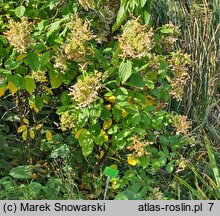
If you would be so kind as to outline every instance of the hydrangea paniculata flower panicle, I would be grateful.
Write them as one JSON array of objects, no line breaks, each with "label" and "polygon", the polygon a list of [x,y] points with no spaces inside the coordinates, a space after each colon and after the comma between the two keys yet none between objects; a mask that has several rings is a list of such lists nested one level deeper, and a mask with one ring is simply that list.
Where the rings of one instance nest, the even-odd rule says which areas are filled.
[{"label": "hydrangea paniculata flower panicle", "polygon": [[72,60],[78,63],[81,63],[86,61],[85,58],[87,51],[89,51],[90,45],[89,47],[88,41],[89,41],[95,37],[90,30],[90,28],[91,24],[89,20],[84,20],[78,17],[78,15],[75,15],[75,17],[72,21],[71,26],[71,31],[67,38],[67,40],[65,44],[63,45],[64,51],[68,59]]},{"label": "hydrangea paniculata flower panicle", "polygon": [[189,55],[180,51],[179,51],[175,53],[174,52],[172,58],[168,60],[173,76],[171,80],[171,86],[170,95],[177,100],[179,100],[181,99],[184,92],[184,87],[187,83],[190,77],[188,71],[188,67],[190,63],[190,60]]},{"label": "hydrangea paniculata flower panicle", "polygon": [[132,142],[132,145],[128,146],[127,149],[131,151],[133,151],[132,155],[135,159],[136,158],[143,156],[151,154],[146,150],[146,146],[152,145],[153,143],[154,142],[145,141],[147,140],[142,140],[136,135],[135,135],[131,138]]},{"label": "hydrangea paniculata flower panicle", "polygon": [[118,38],[119,42],[119,45],[122,50],[123,54],[122,55],[123,57],[138,58],[144,57],[153,47],[154,46],[153,37],[153,28],[151,28],[148,32],[146,25],[141,25],[138,20],[138,18],[135,19],[129,20],[125,26],[124,26],[122,35]]},{"label": "hydrangea paniculata flower panicle", "polygon": [[78,3],[82,6],[84,10],[88,11],[90,9],[94,9],[95,7],[94,0],[78,0]]},{"label": "hydrangea paniculata flower panicle", "polygon": [[22,53],[26,53],[27,51],[28,46],[32,43],[32,40],[30,36],[31,30],[31,23],[29,22],[27,17],[22,17],[20,22],[16,22],[10,19],[8,22],[9,23],[8,26],[9,30],[5,33],[4,33],[9,43],[17,52]]},{"label": "hydrangea paniculata flower panicle", "polygon": [[79,108],[82,108],[88,106],[93,102],[98,99],[98,94],[99,88],[100,90],[102,86],[101,81],[102,76],[101,73],[96,73],[92,75],[86,75],[82,78],[84,79],[79,79],[76,84],[70,87],[70,91],[69,95],[70,95],[73,101],[77,102]]},{"label": "hydrangea paniculata flower panicle", "polygon": [[186,136],[188,136],[189,129],[191,128],[191,122],[187,120],[187,116],[177,115],[172,115],[171,118],[172,116],[173,125],[176,131],[176,133],[177,135],[182,134]]}]

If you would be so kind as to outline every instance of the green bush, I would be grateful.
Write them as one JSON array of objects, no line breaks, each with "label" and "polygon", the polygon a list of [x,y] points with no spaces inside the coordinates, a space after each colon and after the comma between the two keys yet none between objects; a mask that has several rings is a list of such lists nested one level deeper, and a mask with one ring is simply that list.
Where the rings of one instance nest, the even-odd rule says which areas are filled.
[{"label": "green bush", "polygon": [[[189,143],[190,138],[188,134],[190,123],[187,118],[169,110],[169,102],[172,97],[178,101],[182,97],[184,86],[189,79],[188,70],[190,63],[188,55],[179,50],[175,50],[174,44],[178,39],[179,30],[171,23],[153,29],[150,23],[150,1],[111,1],[105,0],[101,1],[47,1],[29,0],[20,5],[13,2],[1,1],[1,11],[0,20],[1,24],[0,48],[4,54],[1,62],[0,75],[1,80],[0,89],[1,100],[9,100],[13,102],[14,113],[20,121],[15,125],[23,155],[23,164],[31,166],[33,173],[25,177],[27,183],[25,190],[36,186],[39,190],[46,181],[50,182],[57,177],[60,182],[55,184],[66,184],[67,189],[57,193],[57,199],[63,194],[64,198],[75,199],[82,195],[84,198],[96,199],[103,196],[106,182],[105,175],[112,184],[108,199],[136,199],[162,197],[157,185],[151,182],[149,187],[150,177],[164,171],[168,176],[175,172],[179,172],[184,169],[184,158],[182,154]],[[20,179],[17,166],[9,174],[14,178]],[[41,197],[37,193],[24,198],[33,199]],[[47,190],[43,196],[54,199]],[[37,177],[41,183],[30,182]],[[42,169],[44,161],[50,164]],[[118,170],[119,174],[115,175],[113,170]],[[105,172],[106,168],[110,168],[110,172]],[[6,192],[8,187],[3,187]]]}]

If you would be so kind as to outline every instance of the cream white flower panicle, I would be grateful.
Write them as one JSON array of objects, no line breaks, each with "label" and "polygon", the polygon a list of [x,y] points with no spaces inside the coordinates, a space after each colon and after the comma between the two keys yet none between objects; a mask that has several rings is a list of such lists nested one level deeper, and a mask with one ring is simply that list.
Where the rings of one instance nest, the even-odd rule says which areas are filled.
[{"label": "cream white flower panicle", "polygon": [[67,111],[63,113],[62,114],[60,118],[60,127],[62,130],[63,131],[68,131],[66,130],[71,129],[75,128],[75,125],[71,116],[70,116],[68,111]]},{"label": "cream white flower panicle", "polygon": [[62,50],[59,50],[55,53],[57,53],[55,57],[54,56],[55,62],[54,67],[61,70],[59,71],[64,74],[67,69],[67,57],[63,52]]},{"label": "cream white flower panicle", "polygon": [[100,90],[102,86],[101,81],[101,73],[96,73],[92,75],[85,75],[82,80],[78,80],[76,84],[70,87],[70,91],[69,95],[71,96],[72,100],[77,102],[79,108],[82,108],[88,106],[93,102],[98,99],[98,94],[99,88]]},{"label": "cream white flower panicle", "polygon": [[88,11],[90,9],[94,9],[95,7],[94,0],[78,0],[78,2],[84,9],[84,10]]},{"label": "cream white flower panicle", "polygon": [[20,53],[26,53],[27,51],[27,47],[31,44],[32,40],[30,36],[31,31],[31,27],[30,22],[29,22],[27,17],[22,17],[20,22],[16,22],[12,20],[9,20],[8,23],[9,23],[8,26],[9,29],[5,34],[6,37],[9,42],[10,45],[13,46],[16,51]]},{"label": "cream white flower panicle", "polygon": [[172,117],[173,125],[176,131],[176,133],[177,135],[182,134],[186,136],[188,135],[189,130],[191,127],[191,122],[187,120],[187,116],[177,115],[173,115]]},{"label": "cream white flower panicle", "polygon": [[132,156],[136,158],[146,155],[147,155],[151,154],[146,150],[146,146],[152,145],[154,143],[146,140],[142,140],[136,135],[135,135],[131,138],[132,141],[132,145],[128,146],[130,147],[127,147],[128,150],[133,151]]},{"label": "cream white flower panicle", "polygon": [[138,20],[138,17],[137,19],[133,19],[131,20],[124,26],[122,35],[118,38],[119,42],[119,45],[123,52],[122,56],[124,57],[139,58],[146,56],[147,52],[148,52],[153,48],[154,44],[152,38],[153,40],[153,31],[152,27],[148,32],[146,25],[141,25]]},{"label": "cream white flower panicle", "polygon": [[171,69],[173,74],[173,78],[171,80],[171,86],[170,95],[176,99],[176,100],[180,100],[181,99],[184,92],[184,87],[189,79],[188,66],[190,64],[190,60],[189,55],[180,51],[179,51],[175,53],[169,61]]},{"label": "cream white flower panicle", "polygon": [[71,32],[67,38],[67,42],[63,45],[64,51],[67,57],[67,59],[70,59],[76,62],[85,62],[85,55],[89,48],[87,42],[94,38],[95,37],[90,30],[90,27],[91,25],[89,20],[84,20],[78,17],[78,15],[75,15],[75,17],[72,21],[71,26]]}]

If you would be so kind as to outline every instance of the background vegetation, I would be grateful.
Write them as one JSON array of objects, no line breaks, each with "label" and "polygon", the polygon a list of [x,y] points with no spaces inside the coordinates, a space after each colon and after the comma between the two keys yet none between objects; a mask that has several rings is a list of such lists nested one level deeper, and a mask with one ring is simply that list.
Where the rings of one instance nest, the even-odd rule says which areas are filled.
[{"label": "background vegetation", "polygon": [[40,1],[36,0],[10,1],[0,0],[0,175],[0,199],[220,199],[219,153],[220,129],[219,109],[220,75],[219,67],[220,1],[193,0],[187,1],[163,0],[61,0]]}]

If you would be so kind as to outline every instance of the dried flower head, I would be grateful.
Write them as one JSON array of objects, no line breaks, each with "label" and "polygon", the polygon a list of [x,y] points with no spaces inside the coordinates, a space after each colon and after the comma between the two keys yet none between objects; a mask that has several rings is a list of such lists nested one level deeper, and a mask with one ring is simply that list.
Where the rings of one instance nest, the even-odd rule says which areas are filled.
[{"label": "dried flower head", "polygon": [[10,45],[13,46],[16,51],[20,53],[25,53],[27,52],[27,48],[31,43],[32,41],[30,35],[31,30],[30,29],[30,24],[28,21],[27,17],[22,17],[21,20],[21,22],[16,22],[12,20],[9,20],[8,23],[9,23],[8,25],[9,29],[5,34],[8,40]]},{"label": "dried flower head", "polygon": [[31,77],[35,79],[37,81],[42,83],[47,81],[46,71],[43,71],[39,70],[37,71],[32,71]]},{"label": "dried flower head", "polygon": [[78,2],[84,9],[84,10],[88,11],[90,9],[94,9],[95,7],[94,0],[78,0]]},{"label": "dried flower head", "polygon": [[92,75],[88,75],[84,76],[82,80],[78,80],[76,84],[70,87],[70,91],[69,95],[71,96],[72,100],[77,102],[80,108],[88,106],[93,102],[98,99],[98,90],[101,89],[101,73],[96,73]]},{"label": "dried flower head", "polygon": [[180,173],[178,172],[184,171],[187,166],[187,162],[185,158],[181,155],[181,157],[179,161],[178,160],[179,164],[178,162],[178,167],[177,171],[174,172],[176,173]]},{"label": "dried flower head", "polygon": [[138,17],[137,19],[133,19],[131,20],[124,26],[122,35],[118,38],[120,47],[122,49],[123,53],[122,57],[140,58],[145,56],[152,48],[154,44],[152,40],[153,35],[153,31],[152,27],[147,33],[146,29],[146,25],[141,25],[138,21]]},{"label": "dried flower head", "polygon": [[88,49],[88,43],[86,43],[95,37],[91,32],[90,29],[91,23],[87,20],[84,21],[76,15],[74,20],[72,21],[71,26],[72,24],[71,31],[71,32],[68,37],[67,40],[66,44],[64,46],[64,51],[68,59],[72,59],[73,61],[80,62],[84,62],[85,60],[85,56],[86,52]]},{"label": "dried flower head", "polygon": [[188,135],[189,130],[191,127],[191,122],[187,120],[187,116],[177,115],[173,115],[171,116],[172,118],[173,125],[176,131],[176,133],[177,135],[182,134],[186,136]]},{"label": "dried flower head", "polygon": [[126,148],[129,149],[127,150],[133,151],[132,156],[135,157],[140,157],[145,155],[149,155],[149,152],[146,151],[146,146],[148,146],[152,144],[153,144],[153,142],[145,141],[141,140],[138,136],[134,135],[132,138],[132,145]]},{"label": "dried flower head", "polygon": [[180,32],[179,27],[174,26],[172,22],[169,22],[169,23],[162,27],[162,29],[165,28],[167,29],[166,34],[165,33],[161,39],[161,43],[163,50],[163,52],[168,53],[166,52],[171,52],[173,50],[173,46],[174,44],[177,40],[179,35],[180,35]]},{"label": "dried flower head", "polygon": [[153,200],[162,200],[163,198],[163,192],[160,191],[159,187],[155,187],[151,192],[148,198],[148,199]]},{"label": "dried flower head", "polygon": [[182,96],[184,91],[184,87],[186,84],[189,78],[188,70],[188,66],[190,63],[189,55],[185,53],[181,53],[180,51],[175,53],[174,53],[172,57],[169,61],[171,69],[173,74],[173,78],[171,80],[171,86],[170,95],[178,100],[180,100]]},{"label": "dried flower head", "polygon": [[59,50],[58,49],[57,54],[54,58],[55,58],[55,62],[54,67],[60,69],[61,74],[62,73],[66,73],[65,72],[67,69],[67,56],[61,51],[63,50]]},{"label": "dried flower head", "polygon": [[63,132],[64,131],[65,131],[69,129],[73,129],[75,126],[75,125],[71,116],[70,116],[68,111],[67,111],[63,113],[60,118],[60,126]]}]

